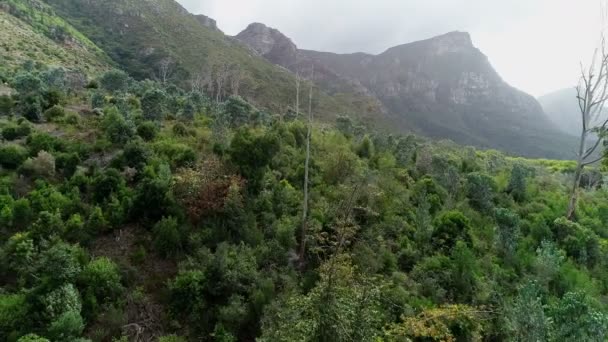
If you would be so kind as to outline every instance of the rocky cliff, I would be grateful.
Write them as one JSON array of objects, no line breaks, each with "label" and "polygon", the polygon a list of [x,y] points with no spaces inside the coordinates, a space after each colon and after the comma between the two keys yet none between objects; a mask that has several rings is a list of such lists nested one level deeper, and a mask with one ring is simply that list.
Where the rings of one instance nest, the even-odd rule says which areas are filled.
[{"label": "rocky cliff", "polygon": [[320,85],[330,91],[349,91],[373,98],[383,109],[393,128],[400,131],[408,129],[433,137],[449,139],[486,148],[496,148],[523,155],[549,157],[568,157],[568,148],[556,148],[555,144],[569,146],[573,142],[553,125],[533,97],[508,85],[493,68],[485,55],[475,47],[469,34],[464,32],[451,32],[434,38],[393,47],[378,55],[361,53],[349,54],[339,54],[298,49],[292,41],[277,30],[269,28],[261,24],[252,24],[236,38],[273,63],[278,64],[295,72],[312,65],[319,71]]}]

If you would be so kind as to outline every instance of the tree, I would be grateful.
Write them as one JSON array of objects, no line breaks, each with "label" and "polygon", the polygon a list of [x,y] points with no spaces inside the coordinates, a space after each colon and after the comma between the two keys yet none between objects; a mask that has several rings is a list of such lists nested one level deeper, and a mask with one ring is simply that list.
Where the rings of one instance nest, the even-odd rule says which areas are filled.
[{"label": "tree", "polygon": [[512,339],[516,341],[534,342],[541,341],[547,341],[550,333],[550,328],[551,322],[545,313],[540,286],[533,282],[529,282],[519,288],[518,295],[508,303],[505,309],[506,328]]},{"label": "tree", "polygon": [[167,257],[179,254],[182,246],[181,237],[177,220],[172,217],[164,218],[160,221],[156,223],[153,229],[154,239],[154,244],[155,248],[162,256]]},{"label": "tree", "polygon": [[256,109],[250,104],[246,101],[240,97],[236,96],[230,96],[227,100],[224,105],[225,114],[227,115],[230,125],[233,128],[242,126],[248,123],[253,113]]},{"label": "tree", "polygon": [[234,96],[239,96],[239,93],[242,80],[244,76],[243,69],[238,64],[234,64],[230,67],[229,72],[229,76],[231,95]]},{"label": "tree", "polygon": [[314,64],[311,70],[311,76],[309,94],[308,121],[306,140],[306,152],[304,170],[303,198],[302,221],[299,252],[299,261],[301,265],[304,265],[305,260],[307,231],[308,225],[308,213],[309,197],[308,193],[309,181],[310,149],[311,144],[313,119],[312,108],[314,77]]},{"label": "tree", "polygon": [[584,293],[577,292],[575,293],[568,293],[556,304],[551,308],[550,313],[554,323],[554,330],[552,338],[555,341],[580,341],[599,342],[606,341],[608,337],[608,315],[604,312],[595,309],[596,304],[591,302]]},{"label": "tree", "polygon": [[462,341],[476,341],[481,340],[480,334],[483,329],[482,320],[487,314],[487,312],[467,305],[456,304],[426,309],[417,315],[409,317],[402,317],[403,322],[390,324],[385,330],[387,341],[443,341],[447,342]]},{"label": "tree", "polygon": [[106,72],[101,76],[100,80],[100,84],[102,88],[108,92],[113,93],[123,92],[127,90],[128,85],[129,81],[129,76],[125,72],[118,70],[111,70]]},{"label": "tree", "polygon": [[[577,164],[574,173],[573,183],[571,188],[566,218],[573,219],[575,215],[581,178],[585,167],[595,163],[603,158],[595,155],[598,149],[602,144],[608,132],[608,119],[604,111],[605,105],[608,100],[608,52],[604,35],[602,34],[600,48],[595,50],[591,63],[587,68],[581,67],[581,74],[578,86],[576,88],[579,108],[582,126],[576,158]],[[595,135],[597,140],[588,147],[588,139]]]},{"label": "tree", "polygon": [[507,190],[513,197],[516,201],[520,202],[524,200],[526,195],[526,187],[527,183],[526,179],[528,171],[520,164],[517,164],[512,167],[511,175],[507,189]]},{"label": "tree", "polygon": [[25,161],[27,157],[27,150],[23,147],[19,145],[13,144],[6,144],[0,147],[0,166],[10,169],[15,169],[21,165]]},{"label": "tree", "polygon": [[460,240],[470,245],[471,239],[469,234],[470,226],[470,220],[458,211],[449,211],[436,218],[433,223],[435,227],[432,236],[433,244],[436,248],[450,251]]},{"label": "tree", "polygon": [[103,119],[102,126],[108,139],[113,143],[122,145],[128,142],[135,134],[135,127],[133,123],[129,120],[128,120],[118,111],[116,107],[112,107],[105,110],[105,114]]},{"label": "tree", "polygon": [[159,89],[153,89],[148,91],[142,96],[141,104],[144,116],[147,120],[158,121],[162,120],[164,118],[167,96],[165,92]]},{"label": "tree", "polygon": [[14,106],[14,102],[12,98],[10,96],[6,95],[0,95],[0,116],[7,116],[11,114]]},{"label": "tree", "polygon": [[170,79],[173,76],[175,63],[173,59],[170,57],[166,57],[168,58],[163,58],[158,64],[157,68],[157,72],[155,76],[162,84],[166,84]]},{"label": "tree", "polygon": [[494,206],[493,200],[495,191],[497,186],[493,179],[488,175],[476,172],[474,172],[467,175],[467,196],[469,199],[471,206],[480,211],[487,212]]},{"label": "tree", "polygon": [[496,231],[497,235],[496,241],[499,251],[507,261],[512,262],[516,252],[517,244],[520,232],[519,229],[519,216],[507,209],[503,208],[499,208],[495,210],[495,217],[497,225]]}]

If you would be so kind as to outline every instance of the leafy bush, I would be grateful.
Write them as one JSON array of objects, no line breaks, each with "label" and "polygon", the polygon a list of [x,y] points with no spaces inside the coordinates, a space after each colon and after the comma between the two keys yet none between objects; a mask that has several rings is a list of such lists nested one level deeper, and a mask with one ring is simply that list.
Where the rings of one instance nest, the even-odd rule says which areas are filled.
[{"label": "leafy bush", "polygon": [[18,139],[29,135],[32,130],[32,126],[28,122],[24,120],[18,124],[10,124],[3,128],[2,133],[3,138],[10,141]]},{"label": "leafy bush", "polygon": [[117,144],[124,144],[128,141],[134,136],[135,132],[135,128],[132,122],[124,118],[114,106],[110,108],[106,109],[102,125],[106,135],[111,142]]},{"label": "leafy bush", "polygon": [[118,70],[112,70],[104,73],[99,80],[101,87],[105,90],[109,92],[121,92],[126,91],[128,86],[129,80],[129,76],[125,72]]},{"label": "leafy bush", "polygon": [[35,334],[30,334],[23,336],[16,341],[18,342],[50,342],[48,339],[41,337]]},{"label": "leafy bush", "polygon": [[12,98],[10,96],[6,95],[1,95],[0,98],[0,116],[7,116],[11,114],[14,106],[14,102]]},{"label": "leafy bush", "polygon": [[146,92],[142,98],[141,103],[142,108],[144,116],[147,120],[158,121],[164,119],[167,96],[165,92],[161,90],[157,89],[153,89]]},{"label": "leafy bush", "polygon": [[22,329],[27,325],[27,307],[25,295],[19,294],[0,294],[0,336],[9,336],[15,333],[23,332]]},{"label": "leafy bush", "polygon": [[467,175],[467,196],[469,199],[471,206],[480,211],[487,212],[494,207],[493,201],[495,192],[497,187],[493,179],[488,175],[475,172]]},{"label": "leafy bush", "polygon": [[179,229],[177,220],[172,217],[168,218],[164,218],[156,224],[153,229],[154,241],[155,249],[162,255],[166,257],[180,254],[182,246],[181,235]]},{"label": "leafy bush", "polygon": [[85,267],[79,277],[79,283],[85,294],[94,296],[99,303],[112,303],[119,299],[120,294],[124,291],[123,287],[121,283],[121,276],[117,265],[112,261],[106,257],[101,257],[93,260],[87,265]]},{"label": "leafy bush", "polygon": [[50,324],[48,331],[48,335],[55,341],[72,341],[76,338],[80,336],[83,330],[85,325],[82,317],[79,311],[75,311],[71,310],[66,312],[59,317]]},{"label": "leafy bush", "polygon": [[41,151],[46,151],[50,153],[59,152],[65,150],[65,145],[64,141],[56,137],[50,135],[46,133],[40,133],[34,132],[27,137],[26,142],[30,155],[35,156]]},{"label": "leafy bush", "polygon": [[8,144],[0,147],[0,165],[5,168],[12,169],[16,169],[26,160],[27,156],[27,150],[21,146],[12,144]]},{"label": "leafy bush", "polygon": [[37,156],[34,158],[29,158],[25,161],[21,167],[21,172],[30,176],[53,177],[55,174],[55,159],[53,155],[45,151],[39,151]]},{"label": "leafy bush", "polygon": [[147,141],[151,141],[155,139],[158,134],[159,130],[158,125],[155,123],[151,121],[143,121],[137,128],[137,133],[143,140]]},{"label": "leafy bush", "polygon": [[449,250],[453,248],[459,240],[466,243],[470,244],[471,240],[469,233],[470,227],[470,221],[462,212],[456,211],[449,211],[436,218],[433,223],[435,229],[432,234],[433,244],[436,248]]},{"label": "leafy bush", "polygon": [[58,105],[53,105],[51,108],[47,109],[44,113],[44,117],[46,121],[52,122],[56,121],[56,120],[64,117],[66,113],[64,108]]}]

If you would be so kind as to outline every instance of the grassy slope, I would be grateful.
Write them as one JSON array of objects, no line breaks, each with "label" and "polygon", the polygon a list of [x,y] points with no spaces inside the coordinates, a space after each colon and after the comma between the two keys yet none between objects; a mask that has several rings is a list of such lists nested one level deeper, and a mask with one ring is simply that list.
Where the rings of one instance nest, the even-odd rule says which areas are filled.
[{"label": "grassy slope", "polygon": [[[28,59],[48,65],[62,66],[69,69],[80,70],[90,75],[95,75],[110,68],[111,61],[106,54],[77,30],[56,15],[48,6],[33,0],[6,0],[0,2],[4,9],[0,11],[0,64],[4,67],[10,69],[20,65]],[[52,32],[58,28],[66,32],[67,40],[61,41],[52,39]]]},{"label": "grassy slope", "polygon": [[[152,77],[159,59],[169,56],[177,61],[179,73],[177,79],[185,84],[191,75],[198,73],[203,68],[222,63],[241,65],[246,73],[241,90],[241,94],[258,105],[277,111],[283,111],[295,101],[295,80],[291,73],[275,66],[259,57],[253,55],[249,50],[222,33],[211,30],[201,25],[194,16],[188,13],[173,0],[100,0],[85,2],[78,0],[47,0],[58,12],[103,49],[126,70],[139,79]],[[341,97],[333,98],[324,94],[320,94],[317,107],[323,116],[330,118],[340,114],[352,114],[364,111],[358,105]]]}]

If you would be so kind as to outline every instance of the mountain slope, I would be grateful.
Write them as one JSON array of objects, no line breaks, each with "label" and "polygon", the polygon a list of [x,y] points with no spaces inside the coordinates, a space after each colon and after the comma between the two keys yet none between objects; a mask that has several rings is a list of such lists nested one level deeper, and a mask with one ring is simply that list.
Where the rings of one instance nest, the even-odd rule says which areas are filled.
[{"label": "mountain slope", "polygon": [[393,127],[399,130],[410,129],[432,137],[452,139],[459,143],[470,144],[486,148],[496,148],[522,155],[537,157],[570,158],[570,149],[564,147],[573,143],[570,138],[558,130],[545,115],[541,107],[533,97],[506,84],[491,66],[486,56],[473,46],[470,36],[466,33],[454,32],[426,40],[394,47],[379,55],[359,53],[347,55],[296,49],[283,47],[288,45],[280,32],[273,30],[263,30],[260,24],[253,24],[236,37],[271,61],[293,70],[300,66],[289,62],[297,56],[297,60],[313,64],[324,72],[325,77],[330,83],[355,85],[359,92],[374,97],[389,113],[388,117]]},{"label": "mountain slope", "polygon": [[[162,60],[169,59],[175,62],[173,79],[187,87],[190,80],[204,73],[208,76],[212,71],[227,66],[239,66],[243,73],[239,94],[258,105],[275,111],[284,112],[295,100],[295,78],[290,72],[274,65],[254,54],[239,42],[225,35],[217,29],[210,19],[188,13],[183,7],[173,0],[47,0],[53,7],[93,41],[104,49],[115,61],[136,78],[141,79],[154,77]],[[320,94],[317,98],[317,110],[326,117],[345,113],[358,112],[360,107],[342,98]]]},{"label": "mountain slope", "polygon": [[580,135],[582,126],[580,116],[580,109],[579,109],[576,97],[576,90],[573,88],[566,88],[545,95],[538,98],[538,100],[549,117],[560,129],[569,134],[576,136]]},{"label": "mountain slope", "polygon": [[73,70],[78,70],[90,75],[94,75],[110,68],[111,60],[103,51],[78,31],[59,17],[47,5],[35,0],[5,0],[0,3],[0,66],[7,69],[12,70],[29,60],[47,65],[60,66]]}]

